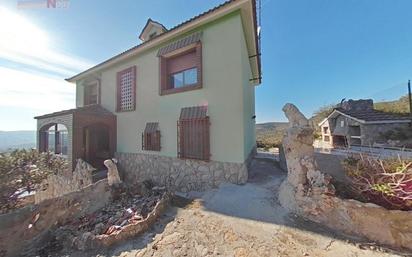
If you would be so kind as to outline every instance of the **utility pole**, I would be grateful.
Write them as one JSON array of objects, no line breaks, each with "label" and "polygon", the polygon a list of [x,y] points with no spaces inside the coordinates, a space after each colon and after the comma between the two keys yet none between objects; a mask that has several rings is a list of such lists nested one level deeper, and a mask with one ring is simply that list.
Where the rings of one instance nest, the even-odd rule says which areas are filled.
[{"label": "utility pole", "polygon": [[411,87],[410,80],[408,80],[408,92],[409,102],[409,106],[410,116],[412,120],[412,100],[411,91]]}]

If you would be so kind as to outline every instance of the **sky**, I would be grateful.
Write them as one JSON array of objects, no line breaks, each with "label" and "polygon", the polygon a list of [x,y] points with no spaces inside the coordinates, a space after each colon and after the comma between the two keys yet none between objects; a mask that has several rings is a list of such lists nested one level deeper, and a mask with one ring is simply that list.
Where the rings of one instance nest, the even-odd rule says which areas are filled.
[{"label": "sky", "polygon": [[[263,81],[256,89],[256,114],[258,123],[286,120],[280,108],[287,102],[295,103],[305,115],[310,116],[321,106],[339,102],[344,98],[349,99],[372,98],[376,101],[396,99],[407,92],[407,80],[412,78],[412,19],[410,15],[412,0],[261,0],[262,71]],[[68,8],[30,9],[18,9],[18,0],[0,0],[0,130],[34,130],[36,126],[34,116],[75,107],[75,86],[63,80],[95,65],[139,43],[138,35],[149,17],[158,21],[169,28],[223,2],[225,0],[154,0],[150,1],[136,0],[68,0]]]}]

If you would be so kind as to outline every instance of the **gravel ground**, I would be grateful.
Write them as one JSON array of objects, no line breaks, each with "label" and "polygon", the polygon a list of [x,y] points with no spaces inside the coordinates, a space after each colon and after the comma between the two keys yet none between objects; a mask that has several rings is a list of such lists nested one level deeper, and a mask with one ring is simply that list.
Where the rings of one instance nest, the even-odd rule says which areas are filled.
[{"label": "gravel ground", "polygon": [[179,198],[175,200],[175,207],[170,208],[154,228],[145,234],[139,237],[98,253],[71,253],[66,256],[120,256],[124,257],[147,256],[255,256],[259,257],[270,256],[314,256],[318,257],[327,256],[339,257],[348,256],[402,256],[402,255],[356,238],[350,238],[338,235],[319,225],[299,219],[290,214],[278,204],[276,197],[276,191],[286,174],[277,168],[274,162],[261,159],[255,159],[253,165],[253,170],[248,184],[241,186],[228,184],[201,194],[193,192],[183,196],[193,199]]}]

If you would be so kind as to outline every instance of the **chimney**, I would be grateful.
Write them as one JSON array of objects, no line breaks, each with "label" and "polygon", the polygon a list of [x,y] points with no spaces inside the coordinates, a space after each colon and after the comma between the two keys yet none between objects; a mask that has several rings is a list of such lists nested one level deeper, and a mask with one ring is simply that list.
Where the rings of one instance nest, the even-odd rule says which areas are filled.
[{"label": "chimney", "polygon": [[345,110],[350,111],[362,111],[373,110],[373,100],[371,99],[366,99],[354,100],[350,99],[350,100],[342,102],[340,107]]}]

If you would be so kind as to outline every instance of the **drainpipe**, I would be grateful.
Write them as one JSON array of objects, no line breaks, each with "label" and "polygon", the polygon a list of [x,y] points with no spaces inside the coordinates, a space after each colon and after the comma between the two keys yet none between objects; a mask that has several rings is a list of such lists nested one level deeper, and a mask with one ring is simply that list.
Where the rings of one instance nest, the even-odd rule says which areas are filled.
[{"label": "drainpipe", "polygon": [[[412,121],[412,102],[411,89],[410,80],[408,80],[408,89],[409,105],[409,113],[411,114],[409,114]],[[412,125],[410,122],[410,126]]]}]

